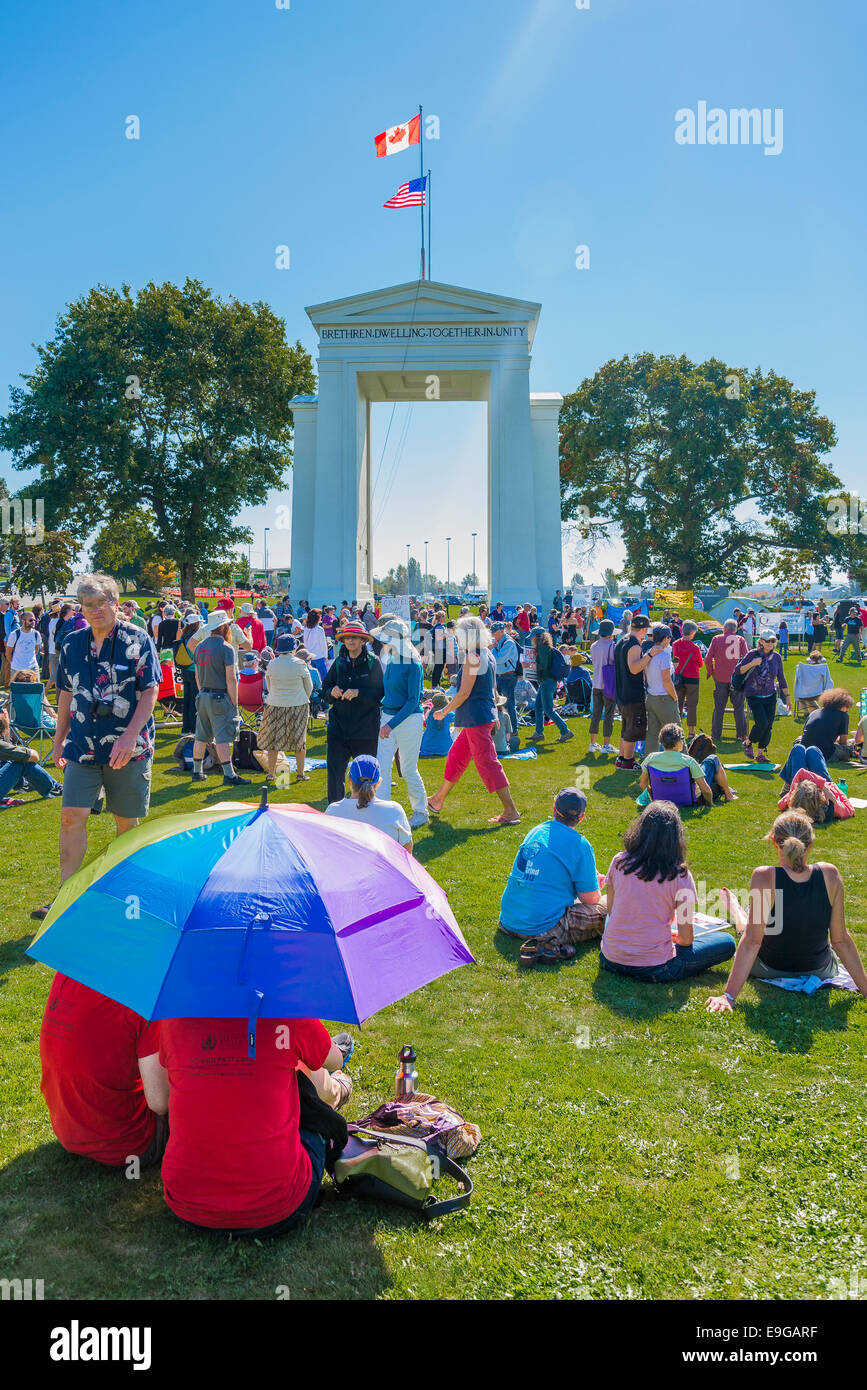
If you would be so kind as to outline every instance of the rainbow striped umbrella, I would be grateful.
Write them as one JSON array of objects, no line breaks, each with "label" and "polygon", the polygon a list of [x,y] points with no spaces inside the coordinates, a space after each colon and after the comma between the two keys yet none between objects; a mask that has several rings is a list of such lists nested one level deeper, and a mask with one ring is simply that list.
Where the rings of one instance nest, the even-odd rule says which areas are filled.
[{"label": "rainbow striped umbrella", "polygon": [[248,1017],[253,1056],[256,1017],[315,1017],[358,1023],[392,1002],[473,959],[441,888],[407,851],[377,829],[326,815],[299,804],[266,805],[223,803],[203,810],[149,821],[122,836],[64,884],[28,954],[136,1011],[148,1020],[181,1017]]}]

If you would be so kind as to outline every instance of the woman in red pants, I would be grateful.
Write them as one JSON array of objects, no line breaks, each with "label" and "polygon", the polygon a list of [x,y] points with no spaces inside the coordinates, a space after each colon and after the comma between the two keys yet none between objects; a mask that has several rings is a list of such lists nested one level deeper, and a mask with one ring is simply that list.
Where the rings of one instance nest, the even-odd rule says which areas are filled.
[{"label": "woman in red pants", "polygon": [[490,651],[490,633],[478,617],[466,616],[456,624],[461,670],[457,694],[440,710],[434,711],[434,719],[441,720],[450,712],[455,712],[454,727],[460,731],[447,756],[442,787],[427,802],[431,814],[439,814],[448,793],[473,760],[486,790],[497,794],[504,810],[488,822],[497,825],[519,824],[520,816],[512,799],[508,780],[494,749],[492,730],[497,721],[495,663]]}]

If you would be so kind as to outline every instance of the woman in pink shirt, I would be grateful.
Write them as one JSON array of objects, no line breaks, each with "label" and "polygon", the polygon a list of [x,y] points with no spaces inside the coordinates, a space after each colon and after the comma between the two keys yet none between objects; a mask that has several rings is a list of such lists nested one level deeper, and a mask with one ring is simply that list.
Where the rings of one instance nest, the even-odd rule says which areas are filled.
[{"label": "woman in pink shirt", "polygon": [[696,941],[694,934],[696,886],[686,863],[686,838],[677,808],[670,802],[654,801],[634,820],[624,836],[624,850],[614,856],[606,877],[608,915],[600,949],[600,967],[611,972],[654,983],[674,981],[698,974],[734,956],[735,940],[726,931],[701,931]]}]

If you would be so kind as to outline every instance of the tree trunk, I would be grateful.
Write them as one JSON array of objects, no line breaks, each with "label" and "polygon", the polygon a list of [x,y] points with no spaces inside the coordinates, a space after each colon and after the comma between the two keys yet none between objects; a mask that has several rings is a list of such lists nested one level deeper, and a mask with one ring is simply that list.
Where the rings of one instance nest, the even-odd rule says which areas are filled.
[{"label": "tree trunk", "polygon": [[182,561],[179,566],[181,594],[183,598],[191,602],[194,601],[195,576],[194,565],[191,561]]}]

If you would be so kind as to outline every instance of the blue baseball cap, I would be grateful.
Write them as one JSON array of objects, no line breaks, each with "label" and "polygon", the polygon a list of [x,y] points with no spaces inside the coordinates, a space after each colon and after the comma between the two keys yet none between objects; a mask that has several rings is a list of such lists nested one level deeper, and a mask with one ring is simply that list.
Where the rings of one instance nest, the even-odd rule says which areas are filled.
[{"label": "blue baseball cap", "polygon": [[506,630],[506,623],[502,621],[496,621],[491,624],[491,632],[494,633]]},{"label": "blue baseball cap", "polygon": [[381,768],[377,759],[371,755],[360,755],[351,762],[349,769],[349,775],[352,782],[358,786],[366,782],[376,785],[381,779]]},{"label": "blue baseball cap", "polygon": [[289,634],[283,634],[278,637],[275,649],[276,653],[291,653],[296,649],[297,643],[296,638]]}]

